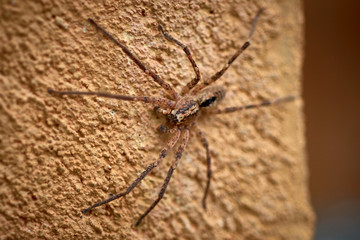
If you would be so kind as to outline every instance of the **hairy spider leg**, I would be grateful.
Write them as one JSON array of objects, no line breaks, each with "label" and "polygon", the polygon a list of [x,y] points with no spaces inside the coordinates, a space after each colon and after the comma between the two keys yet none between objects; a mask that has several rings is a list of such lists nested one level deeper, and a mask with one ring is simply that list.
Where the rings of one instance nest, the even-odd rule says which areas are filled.
[{"label": "hairy spider leg", "polygon": [[166,134],[173,133],[174,129],[175,128],[169,128],[162,124],[157,128],[158,132],[159,132],[163,134]]},{"label": "hairy spider leg", "polygon": [[205,87],[213,83],[221,77],[236,59],[236,58],[240,55],[250,46],[250,42],[251,38],[252,37],[259,17],[263,10],[263,8],[260,8],[252,22],[252,26],[249,34],[248,39],[236,52],[228,61],[223,67],[222,69],[201,84],[196,86],[193,91],[193,94],[195,94]]},{"label": "hairy spider leg", "polygon": [[296,96],[286,96],[288,97],[278,98],[274,100],[266,101],[259,103],[255,104],[251,104],[239,106],[229,107],[223,109],[219,109],[215,108],[216,109],[211,109],[207,110],[208,113],[217,114],[225,113],[229,113],[233,112],[240,111],[248,109],[261,107],[268,106],[281,103],[292,101],[296,99]]},{"label": "hairy spider leg", "polygon": [[117,40],[108,32],[98,25],[93,19],[89,18],[88,21],[92,24],[98,29],[107,37],[118,46],[122,49],[125,54],[142,70],[148,75],[152,77],[156,83],[157,83],[162,87],[169,92],[174,99],[178,99],[178,95],[175,90],[171,85],[167,83],[151,70],[145,67],[145,65],[138,59],[122,44]]},{"label": "hairy spider leg", "polygon": [[138,101],[146,103],[149,103],[169,109],[171,109],[175,107],[175,102],[165,98],[155,97],[135,96],[128,96],[112,94],[107,93],[103,92],[95,92],[75,91],[57,91],[52,89],[48,89],[48,93],[62,95],[77,95],[96,96],[101,97],[110,98],[127,101]]},{"label": "hairy spider leg", "polygon": [[204,132],[199,128],[197,124],[194,124],[194,126],[197,136],[199,137],[202,144],[206,150],[207,168],[207,181],[206,186],[203,197],[202,202],[203,208],[205,209],[207,208],[206,201],[210,186],[212,175],[211,162],[211,158],[209,145]]},{"label": "hairy spider leg", "polygon": [[82,213],[86,213],[92,209],[97,207],[115,200],[119,198],[127,195],[150,173],[152,169],[158,166],[161,162],[167,155],[168,152],[173,148],[175,144],[178,140],[180,136],[181,131],[178,127],[176,132],[173,136],[168,142],[166,146],[162,149],[158,158],[155,162],[151,163],[126,190],[118,194],[114,195],[107,199],[100,202],[96,203],[88,208],[83,210],[82,209]]},{"label": "hairy spider leg", "polygon": [[189,50],[187,46],[183,44],[179,41],[171,36],[165,32],[160,24],[158,26],[159,31],[164,35],[164,36],[167,40],[172,41],[176,44],[183,48],[183,50],[186,54],[188,58],[191,63],[195,73],[196,77],[186,85],[182,90],[180,94],[182,96],[189,92],[199,81],[201,78],[200,71]]},{"label": "hairy spider leg", "polygon": [[158,195],[158,197],[152,204],[140,217],[134,226],[138,226],[140,224],[144,217],[146,217],[160,201],[164,195],[167,187],[172,175],[178,164],[178,162],[182,156],[182,154],[188,142],[189,138],[189,132],[188,128],[185,128],[183,134],[180,145],[176,153],[176,156],[175,160],[170,167],[166,178]]}]

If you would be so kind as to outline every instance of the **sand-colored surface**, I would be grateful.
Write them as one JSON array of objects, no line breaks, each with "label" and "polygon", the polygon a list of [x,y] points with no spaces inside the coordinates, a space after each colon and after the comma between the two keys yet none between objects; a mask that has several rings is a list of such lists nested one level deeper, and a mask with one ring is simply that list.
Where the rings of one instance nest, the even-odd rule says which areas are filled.
[{"label": "sand-colored surface", "polygon": [[[123,102],[95,97],[58,97],[47,94],[47,88],[74,90],[98,90],[127,95],[166,96],[163,90],[141,71],[116,47],[85,20],[91,17],[122,41],[145,63],[179,91],[194,75],[191,66],[182,50],[165,40],[157,29],[157,24],[162,23],[168,32],[179,39],[189,47],[205,79],[220,69],[229,57],[246,39],[253,16],[262,3],[249,1],[102,1],[28,1],[6,0],[0,6],[0,239],[311,239],[314,218],[309,202],[302,107],[301,99],[283,105],[226,115],[202,116],[198,123],[207,135],[210,144],[213,161],[213,178],[206,212],[200,207],[206,178],[205,150],[192,132],[189,144],[167,190],[165,197],[137,229],[133,226],[139,216],[155,199],[175,154],[170,154],[134,191],[125,198],[96,209],[81,218],[80,210],[126,188],[147,165],[155,160],[170,136],[157,133],[156,128],[165,120],[153,113],[151,106],[139,103]],[[268,1],[268,6],[260,19],[250,48],[237,60],[218,83],[227,88],[227,95],[221,106],[232,106],[301,93],[302,37],[303,18],[300,0],[287,1]]]}]

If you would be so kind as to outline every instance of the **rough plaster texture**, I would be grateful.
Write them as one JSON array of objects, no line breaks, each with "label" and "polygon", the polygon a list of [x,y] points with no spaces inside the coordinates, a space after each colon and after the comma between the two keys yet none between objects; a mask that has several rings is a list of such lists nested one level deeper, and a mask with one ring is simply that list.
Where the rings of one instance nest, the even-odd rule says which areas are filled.
[{"label": "rough plaster texture", "polygon": [[[165,120],[154,114],[151,107],[140,103],[122,102],[94,97],[54,97],[46,92],[49,87],[57,89],[99,90],[128,95],[165,96],[164,91],[132,63],[122,52],[85,20],[91,17],[122,41],[145,63],[179,90],[194,76],[191,66],[181,49],[166,41],[157,31],[157,24],[162,23],[168,32],[188,45],[205,79],[220,69],[228,58],[246,39],[253,16],[264,2],[252,1],[129,1],[22,1],[1,1],[0,10],[0,125],[0,239],[222,239],[310,239],[313,232],[313,214],[310,206],[307,185],[308,178],[304,149],[304,131],[301,99],[283,105],[226,115],[202,116],[198,125],[206,132],[212,151],[214,175],[206,213],[200,206],[206,178],[205,151],[197,138],[193,135],[162,201],[137,229],[133,225],[137,218],[155,199],[173,157],[173,153],[156,169],[127,197],[96,209],[81,218],[80,209],[120,191],[130,184],[141,171],[156,158],[169,136],[158,134],[155,128]],[[251,47],[233,65],[218,83],[227,87],[228,92],[222,106],[230,106],[301,93],[302,35],[303,18],[300,0],[267,1],[267,9],[261,17]]]}]

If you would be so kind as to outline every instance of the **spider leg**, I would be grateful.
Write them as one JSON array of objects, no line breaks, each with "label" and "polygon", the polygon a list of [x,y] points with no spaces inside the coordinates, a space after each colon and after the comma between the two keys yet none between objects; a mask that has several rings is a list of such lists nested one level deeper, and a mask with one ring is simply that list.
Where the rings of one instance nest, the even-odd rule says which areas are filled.
[{"label": "spider leg", "polygon": [[211,158],[209,146],[208,142],[204,133],[198,126],[197,124],[194,124],[194,127],[197,135],[200,139],[202,144],[205,148],[206,149],[207,167],[207,182],[204,194],[202,201],[203,208],[206,209],[206,201],[208,193],[210,186],[212,174],[211,165]]},{"label": "spider leg", "polygon": [[277,104],[292,101],[296,99],[296,96],[286,96],[288,97],[278,98],[274,100],[262,102],[261,103],[245,105],[232,107],[228,107],[223,109],[219,109],[215,108],[216,109],[211,109],[207,110],[208,113],[217,114],[225,113],[229,113],[254,108],[262,107]]},{"label": "spider leg", "polygon": [[174,108],[175,106],[175,102],[165,98],[155,97],[134,96],[130,96],[118,95],[102,92],[93,92],[73,91],[57,91],[52,89],[48,89],[48,93],[62,95],[79,95],[96,96],[108,98],[112,98],[127,101],[138,101],[142,102],[149,103],[169,109]]},{"label": "spider leg", "polygon": [[100,202],[96,203],[88,208],[83,210],[82,209],[82,213],[86,213],[92,209],[97,207],[115,200],[128,194],[144,179],[153,168],[157,167],[166,156],[169,150],[173,148],[175,144],[178,140],[180,136],[181,131],[178,127],[176,132],[175,134],[169,141],[166,146],[162,149],[158,158],[156,161],[150,164],[126,190],[118,194],[114,195],[107,199]]},{"label": "spider leg", "polygon": [[181,143],[176,153],[176,158],[175,160],[170,167],[166,178],[158,195],[158,197],[152,204],[140,217],[134,226],[138,226],[140,224],[144,217],[146,217],[160,201],[164,195],[169,182],[173,173],[176,168],[184,150],[188,142],[189,136],[189,132],[188,128],[185,128]]},{"label": "spider leg", "polygon": [[162,124],[156,129],[161,133],[166,134],[172,133],[174,132],[174,128],[169,128],[166,126]]},{"label": "spider leg", "polygon": [[165,32],[160,24],[158,26],[159,31],[164,35],[164,36],[167,40],[172,41],[179,46],[182,47],[192,65],[193,68],[196,75],[195,78],[184,87],[181,92],[181,95],[183,95],[187,93],[199,82],[200,78],[201,78],[199,69],[196,64],[187,46],[183,44],[179,41],[171,36]]},{"label": "spider leg", "polygon": [[122,44],[117,40],[108,32],[97,24],[93,19],[89,18],[88,21],[92,24],[98,29],[107,37],[118,46],[122,49],[125,54],[142,70],[148,75],[152,77],[156,83],[157,83],[171,94],[174,99],[178,99],[178,95],[173,87],[160,78],[159,76],[149,69],[147,69],[143,63],[138,59]]},{"label": "spider leg", "polygon": [[263,8],[260,8],[252,22],[252,27],[249,34],[248,39],[236,52],[228,61],[223,67],[220,71],[215,74],[201,84],[196,87],[193,91],[195,93],[199,92],[200,90],[216,81],[217,80],[223,75],[230,66],[236,59],[239,55],[240,55],[249,47],[251,38],[254,32],[256,25],[257,22],[260,15],[263,10]]}]

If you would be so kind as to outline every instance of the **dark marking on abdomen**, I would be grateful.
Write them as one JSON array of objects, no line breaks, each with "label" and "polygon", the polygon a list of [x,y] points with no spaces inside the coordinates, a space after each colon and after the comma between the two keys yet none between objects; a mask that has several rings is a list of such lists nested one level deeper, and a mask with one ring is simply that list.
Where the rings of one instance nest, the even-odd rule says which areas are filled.
[{"label": "dark marking on abdomen", "polygon": [[216,101],[217,97],[215,96],[211,97],[211,98],[206,100],[200,104],[200,107],[207,107],[211,104]]}]

